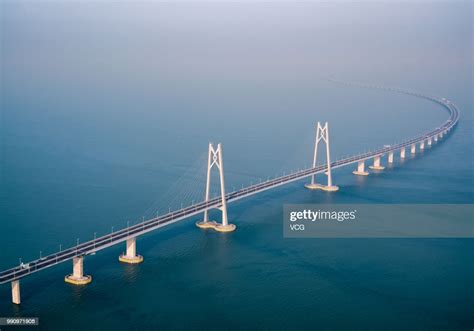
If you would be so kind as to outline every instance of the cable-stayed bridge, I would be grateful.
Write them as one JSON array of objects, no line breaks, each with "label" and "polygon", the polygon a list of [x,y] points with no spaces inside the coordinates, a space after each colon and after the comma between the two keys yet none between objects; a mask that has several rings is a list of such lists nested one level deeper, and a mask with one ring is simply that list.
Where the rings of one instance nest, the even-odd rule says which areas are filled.
[{"label": "cable-stayed bridge", "polygon": [[[159,228],[202,213],[205,219],[195,225],[202,228],[212,228],[217,231],[228,232],[235,230],[236,226],[227,222],[227,204],[252,195],[309,177],[313,178],[310,183],[305,186],[310,189],[320,189],[328,191],[337,191],[337,186],[332,185],[331,169],[339,168],[357,163],[357,168],[353,173],[357,175],[369,175],[365,168],[365,162],[373,159],[372,169],[382,170],[381,159],[386,154],[388,164],[393,162],[395,153],[400,153],[400,158],[405,158],[407,148],[413,154],[417,153],[415,148],[424,149],[426,145],[430,146],[449,133],[459,120],[459,112],[456,106],[447,99],[429,96],[396,88],[388,88],[377,86],[342,83],[360,87],[377,88],[410,95],[428,100],[444,107],[449,112],[449,118],[438,127],[419,136],[394,145],[387,145],[377,150],[348,157],[334,162],[330,162],[328,125],[321,126],[318,122],[315,146],[313,167],[308,168],[242,188],[229,193],[225,193],[224,186],[224,175],[222,157],[222,148],[220,144],[216,148],[210,143],[209,148],[207,182],[205,200],[166,214],[146,220],[134,225],[57,252],[0,272],[0,284],[11,282],[12,290],[12,302],[20,304],[20,279],[31,274],[69,260],[73,260],[73,273],[65,277],[66,282],[77,285],[84,285],[91,281],[93,277],[83,274],[83,264],[84,256],[89,255],[113,245],[126,242],[126,253],[118,258],[125,263],[140,263],[144,258],[136,253],[136,238],[143,234],[153,231]],[[212,167],[217,167],[220,177],[221,195],[211,199],[209,192]],[[326,163],[318,166],[316,160],[318,143],[322,141],[326,144]],[[222,213],[222,223],[208,221],[208,210],[215,208],[220,209]],[[314,174],[326,173],[328,180],[328,185],[317,184],[314,180]]]}]

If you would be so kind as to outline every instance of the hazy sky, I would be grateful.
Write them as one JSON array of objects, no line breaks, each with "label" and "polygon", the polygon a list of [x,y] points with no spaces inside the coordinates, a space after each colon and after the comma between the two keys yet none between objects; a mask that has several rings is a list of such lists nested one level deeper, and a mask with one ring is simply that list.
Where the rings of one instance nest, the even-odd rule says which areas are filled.
[{"label": "hazy sky", "polygon": [[84,73],[105,74],[100,79],[112,78],[122,73],[131,76],[149,76],[151,71],[160,76],[175,79],[183,75],[191,79],[229,76],[229,69],[236,78],[247,75],[271,78],[276,75],[287,77],[296,74],[313,76],[317,74],[342,76],[380,74],[398,71],[422,70],[446,63],[452,66],[472,67],[472,2],[343,2],[333,3],[319,2],[291,3],[287,2],[231,3],[220,4],[207,2],[175,3],[143,2],[34,2],[3,2],[2,9],[2,60],[5,78],[9,78],[14,68],[16,77],[24,71],[62,68],[62,75],[73,75],[79,80]]}]

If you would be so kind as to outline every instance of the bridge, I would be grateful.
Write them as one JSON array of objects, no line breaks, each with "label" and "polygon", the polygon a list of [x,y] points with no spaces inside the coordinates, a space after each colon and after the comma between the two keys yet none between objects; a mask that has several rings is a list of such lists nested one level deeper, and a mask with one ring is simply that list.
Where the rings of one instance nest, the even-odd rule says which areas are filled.
[{"label": "bridge", "polygon": [[[217,231],[226,232],[234,231],[236,226],[227,222],[227,205],[240,199],[296,181],[311,177],[311,183],[304,185],[309,189],[319,189],[327,191],[337,191],[338,187],[332,184],[331,170],[354,164],[358,164],[353,174],[364,176],[369,174],[365,168],[365,161],[374,160],[370,168],[376,170],[384,170],[380,160],[387,154],[387,163],[394,163],[394,153],[400,153],[400,158],[406,158],[406,149],[409,149],[411,154],[415,154],[417,147],[422,150],[441,139],[454,128],[459,119],[459,112],[456,106],[450,101],[444,98],[439,98],[396,88],[338,82],[343,84],[361,87],[382,89],[425,99],[442,106],[449,112],[449,118],[437,128],[416,137],[394,145],[387,145],[377,150],[356,155],[332,162],[330,161],[329,130],[326,122],[324,126],[318,123],[315,144],[313,164],[310,168],[248,186],[230,193],[225,193],[222,148],[220,144],[216,148],[209,143],[207,182],[205,200],[166,214],[146,220],[140,223],[94,239],[40,258],[0,272],[0,284],[11,283],[13,303],[20,304],[20,279],[26,276],[67,261],[73,260],[73,273],[64,278],[66,282],[76,285],[84,285],[92,281],[92,277],[84,274],[83,269],[84,257],[111,246],[126,242],[126,253],[119,257],[120,261],[126,263],[140,263],[144,258],[136,253],[136,237],[187,218],[204,213],[203,221],[195,224],[199,227],[213,229]],[[221,196],[214,198],[209,198],[210,173],[215,166],[218,170],[220,176]],[[326,163],[318,166],[316,161],[318,145],[322,140],[326,146]],[[222,224],[208,220],[208,211],[213,208],[222,210]],[[326,173],[328,181],[327,185],[315,183],[315,174]]]}]

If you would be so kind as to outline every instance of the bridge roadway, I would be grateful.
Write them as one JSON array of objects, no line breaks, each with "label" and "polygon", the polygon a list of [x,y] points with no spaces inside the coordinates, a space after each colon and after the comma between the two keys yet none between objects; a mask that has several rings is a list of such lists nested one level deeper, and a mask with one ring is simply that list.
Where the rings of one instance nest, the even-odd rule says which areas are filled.
[{"label": "bridge roadway", "polygon": [[[203,213],[205,209],[219,208],[221,204],[221,198],[217,197],[206,202],[204,201],[137,224],[100,237],[27,263],[26,267],[19,266],[0,272],[0,284],[10,282],[55,265],[72,259],[77,256],[81,256],[93,254],[98,251],[125,241],[129,238],[138,236],[189,217]],[[459,117],[459,111],[453,103],[443,98],[437,98],[399,89],[357,84],[357,86],[382,89],[410,95],[429,100],[445,107],[450,114],[449,119],[440,126],[427,133],[399,144],[385,147],[377,150],[339,160],[331,163],[333,169],[356,163],[402,149],[436,136],[442,133],[446,133],[457,124]],[[308,177],[314,174],[323,173],[326,169],[326,164],[312,168],[306,169],[257,184],[226,194],[226,199],[228,203],[295,181]],[[351,84],[343,83],[347,85],[355,85]]]}]

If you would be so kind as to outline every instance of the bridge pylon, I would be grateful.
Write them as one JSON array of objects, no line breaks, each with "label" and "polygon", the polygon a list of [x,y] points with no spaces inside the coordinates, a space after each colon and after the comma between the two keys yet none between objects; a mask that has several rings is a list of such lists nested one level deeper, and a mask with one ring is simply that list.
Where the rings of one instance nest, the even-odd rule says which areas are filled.
[{"label": "bridge pylon", "polygon": [[332,184],[331,164],[330,157],[330,150],[329,131],[327,122],[326,121],[323,127],[319,121],[317,125],[313,161],[313,168],[315,168],[317,164],[317,158],[318,146],[321,140],[325,143],[326,147],[326,158],[327,168],[326,172],[327,178],[327,185],[319,184],[315,182],[315,173],[311,177],[311,183],[305,184],[305,188],[312,190],[320,190],[332,192],[332,191],[336,191],[340,188]]},{"label": "bridge pylon", "polygon": [[207,176],[205,196],[205,202],[208,203],[210,199],[210,194],[211,172],[214,167],[218,168],[220,180],[221,202],[221,206],[217,208],[220,209],[222,213],[222,223],[220,224],[214,221],[209,221],[209,217],[208,213],[210,208],[209,207],[204,210],[204,214],[203,221],[195,223],[197,227],[205,229],[211,228],[217,231],[222,232],[230,232],[235,230],[237,226],[228,223],[227,206],[225,195],[225,191],[224,174],[222,152],[222,147],[220,143],[214,148],[213,144],[209,143],[208,159]]}]

